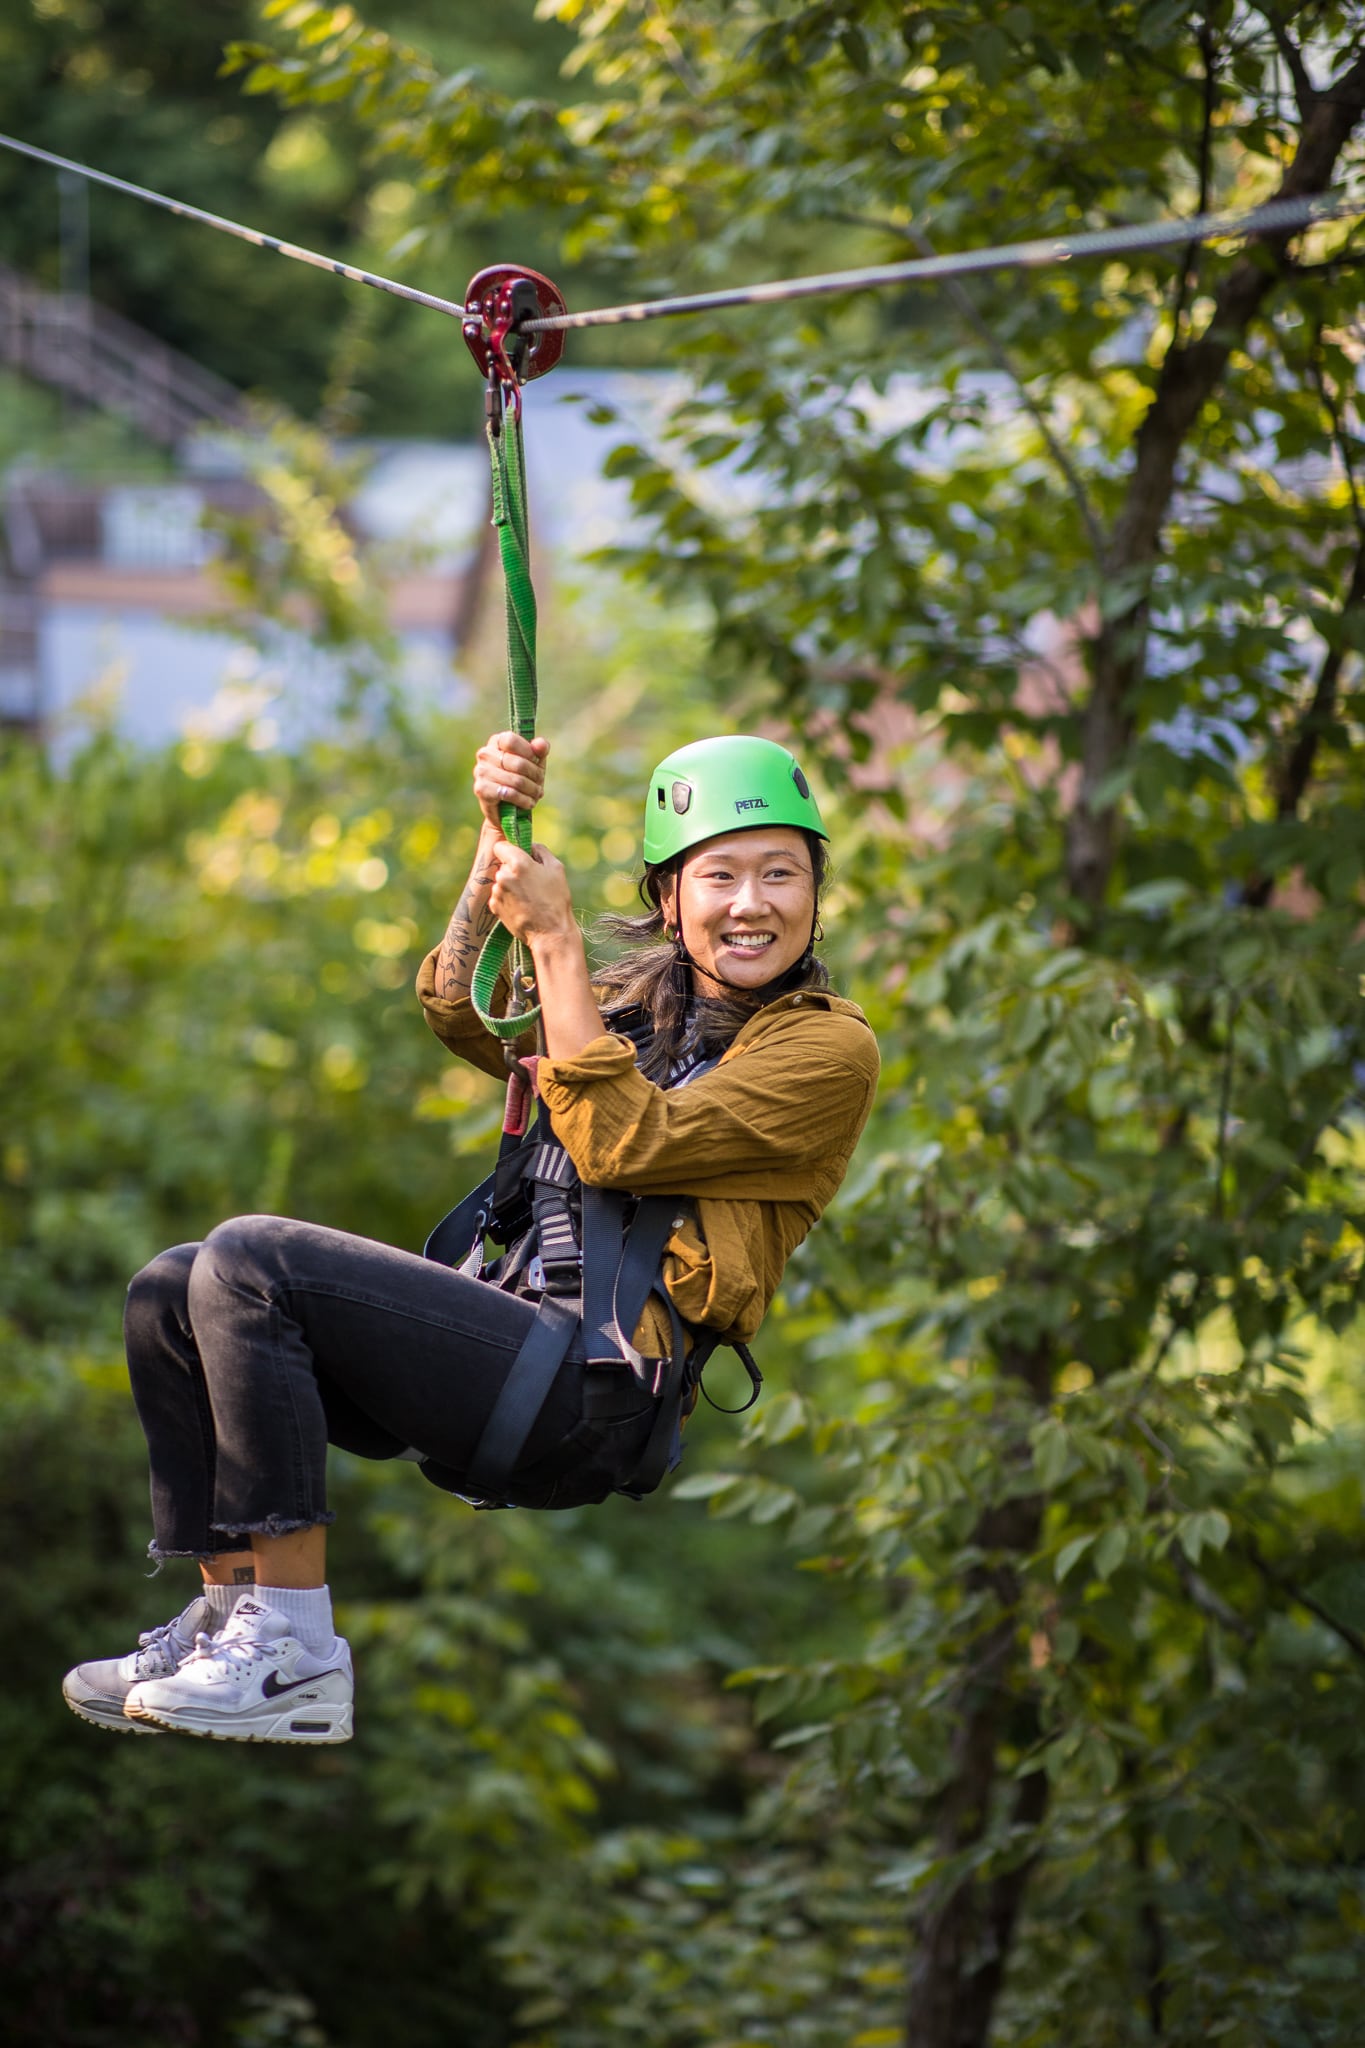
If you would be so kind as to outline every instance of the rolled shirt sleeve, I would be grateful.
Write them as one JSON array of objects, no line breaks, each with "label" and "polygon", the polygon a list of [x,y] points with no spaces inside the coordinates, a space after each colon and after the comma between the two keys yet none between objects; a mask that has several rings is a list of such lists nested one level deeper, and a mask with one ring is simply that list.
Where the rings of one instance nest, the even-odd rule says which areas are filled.
[{"label": "rolled shirt sleeve", "polygon": [[594,1040],[571,1060],[541,1062],[537,1080],[559,1136],[584,1182],[646,1195],[665,1193],[736,1200],[827,1200],[842,1178],[850,1151],[870,1109],[879,1069],[875,1041],[864,1022],[810,1009],[789,1009],[752,1040],[741,1036],[712,1071],[674,1090],[663,1090],[639,1073],[630,1041],[610,1035]]},{"label": "rolled shirt sleeve", "polygon": [[[714,1069],[668,1091],[641,1075],[631,1040],[609,1033],[593,1040],[570,1060],[540,1060],[536,1080],[555,1130],[584,1183],[647,1196],[666,1193],[688,1203],[695,1214],[681,1217],[664,1254],[663,1283],[682,1318],[733,1340],[752,1338],[767,1310],[786,1263],[838,1188],[872,1105],[880,1067],[876,1039],[856,1006],[828,993],[807,991],[779,999],[747,1022]],[[429,1025],[452,1054],[500,1078],[505,1071],[501,1044],[484,1029],[467,1000],[451,1002],[436,995],[434,951],[418,971],[417,988]],[[634,1340],[642,1351],[658,1354],[669,1346],[667,1317],[660,1304],[650,1303]]]},{"label": "rolled shirt sleeve", "polygon": [[[422,962],[416,980],[416,990],[429,1026],[450,1052],[468,1063],[497,1078],[506,1080],[507,1072],[502,1040],[485,1029],[468,998],[452,1001],[437,995],[435,974],[439,949],[433,949]],[[505,1006],[510,994],[510,977],[500,976],[494,994],[494,1007]],[[520,1054],[535,1052],[534,1034],[514,1042]]]}]

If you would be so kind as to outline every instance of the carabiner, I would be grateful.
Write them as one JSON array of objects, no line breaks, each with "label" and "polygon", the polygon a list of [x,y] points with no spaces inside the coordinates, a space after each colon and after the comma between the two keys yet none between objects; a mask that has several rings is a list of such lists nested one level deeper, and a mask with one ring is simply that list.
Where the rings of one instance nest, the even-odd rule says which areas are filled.
[{"label": "carabiner", "polygon": [[[534,977],[526,975],[518,961],[512,968],[510,998],[504,1016],[510,1020],[534,1008],[535,986]],[[505,1037],[502,1041],[504,1061],[509,1073],[525,1087],[534,1088],[533,1078],[515,1052],[517,1040]]]}]

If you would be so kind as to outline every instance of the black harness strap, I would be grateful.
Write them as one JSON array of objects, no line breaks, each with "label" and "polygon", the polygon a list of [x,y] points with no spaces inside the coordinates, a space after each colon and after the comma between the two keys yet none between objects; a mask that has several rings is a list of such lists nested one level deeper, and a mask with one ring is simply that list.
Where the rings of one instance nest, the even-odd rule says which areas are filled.
[{"label": "black harness strap", "polygon": [[444,1265],[459,1267],[482,1236],[492,1216],[495,1175],[491,1175],[434,1226],[425,1243],[422,1256]]},{"label": "black harness strap", "polygon": [[625,1360],[638,1378],[644,1377],[644,1364],[632,1340],[646,1301],[660,1286],[660,1270],[665,1245],[680,1219],[677,1197],[652,1197],[636,1201],[628,1229],[625,1214],[631,1198],[614,1191],[585,1186],[582,1190],[584,1341],[589,1362],[618,1364]]},{"label": "black harness strap", "polygon": [[496,1499],[516,1465],[579,1327],[575,1306],[548,1295],[542,1299],[533,1324],[521,1346],[491,1412],[466,1474],[471,1493]]},{"label": "black harness strap", "polygon": [[685,1350],[681,1321],[674,1306],[665,1294],[672,1327],[672,1355],[667,1362],[651,1432],[633,1470],[620,1484],[620,1491],[641,1495],[654,1491],[668,1470],[681,1458],[682,1406],[688,1390],[695,1385],[716,1340],[701,1335],[689,1355]]}]

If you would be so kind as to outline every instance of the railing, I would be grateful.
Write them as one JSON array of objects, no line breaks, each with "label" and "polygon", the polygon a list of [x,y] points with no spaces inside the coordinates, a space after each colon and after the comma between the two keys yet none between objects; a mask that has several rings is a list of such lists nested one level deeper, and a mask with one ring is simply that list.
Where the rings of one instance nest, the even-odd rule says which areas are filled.
[{"label": "railing", "polygon": [[0,576],[0,727],[16,726],[37,731],[41,722],[39,642],[39,599],[31,586]]},{"label": "railing", "polygon": [[228,383],[88,298],[46,291],[18,273],[0,265],[0,362],[94,407],[122,414],[158,444],[174,446],[197,426],[238,424],[242,414],[241,395]]}]

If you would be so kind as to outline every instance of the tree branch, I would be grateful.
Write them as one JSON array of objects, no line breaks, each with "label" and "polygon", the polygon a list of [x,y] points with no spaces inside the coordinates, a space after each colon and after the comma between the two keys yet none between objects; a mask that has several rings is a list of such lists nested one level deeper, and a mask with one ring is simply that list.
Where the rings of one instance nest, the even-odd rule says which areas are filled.
[{"label": "tree branch", "polygon": [[[1318,745],[1335,711],[1337,686],[1347,653],[1344,635],[1325,653],[1311,703],[1304,714],[1276,782],[1277,815],[1283,820],[1295,815],[1310,779]],[[1352,574],[1339,620],[1343,628],[1348,617],[1365,603],[1365,535],[1361,536],[1354,560]]]},{"label": "tree branch", "polygon": [[1175,1544],[1171,1553],[1177,1575],[1187,1596],[1196,1608],[1247,1643],[1255,1642],[1257,1635],[1256,1628],[1228,1604],[1190,1563],[1180,1546]]},{"label": "tree branch", "polygon": [[1282,1168],[1269,1178],[1242,1211],[1238,1219],[1238,1229],[1244,1228],[1274,1194],[1305,1166],[1315,1151],[1325,1131],[1334,1123],[1356,1094],[1356,1086],[1353,1080],[1342,1092],[1326,1115],[1318,1121],[1301,1143],[1291,1164]]},{"label": "tree branch", "polygon": [[1121,1767],[1128,1805],[1134,1860],[1139,1880],[1139,1921],[1142,1937],[1142,1984],[1152,2039],[1160,2042],[1165,2032],[1165,1978],[1167,1959],[1165,1932],[1159,1910],[1160,1880],[1153,1877],[1150,1818],[1141,1801],[1138,1771],[1129,1754],[1125,1751]]},{"label": "tree branch", "polygon": [[1307,119],[1317,96],[1301,52],[1292,39],[1276,8],[1268,4],[1258,4],[1257,8],[1271,28],[1278,48],[1292,79],[1296,101],[1301,117]]},{"label": "tree branch", "polygon": [[[1229,359],[1280,274],[1289,266],[1286,252],[1293,234],[1280,231],[1257,237],[1229,271],[1217,295],[1213,316],[1197,341],[1167,352],[1151,405],[1138,432],[1134,467],[1112,535],[1106,565],[1109,580],[1127,579],[1136,591],[1128,610],[1094,646],[1092,688],[1082,716],[1080,794],[1068,824],[1065,864],[1070,894],[1085,913],[1094,914],[1103,900],[1116,851],[1114,804],[1097,802],[1097,794],[1126,754],[1135,724],[1134,696],[1146,669],[1145,579],[1154,564],[1174,491],[1178,462],[1203,407],[1219,383]],[[1338,157],[1365,107],[1365,58],[1361,56],[1334,82],[1330,92],[1317,94],[1303,126],[1298,149],[1275,197],[1316,196],[1330,185]]]},{"label": "tree branch", "polygon": [[1227,1147],[1231,1094],[1235,1057],[1235,1029],[1239,1006],[1237,1000],[1233,999],[1229,1008],[1226,1043],[1221,1082],[1215,1170],[1216,1175],[1214,1211],[1217,1221],[1223,1222],[1225,1210],[1224,1185],[1227,1161]]},{"label": "tree branch", "polygon": [[[1282,821],[1295,817],[1312,775],[1319,743],[1334,718],[1338,686],[1347,653],[1346,626],[1353,612],[1365,605],[1365,502],[1342,412],[1327,382],[1317,350],[1322,337],[1319,330],[1308,365],[1346,478],[1358,543],[1348,587],[1338,617],[1338,631],[1321,664],[1310,703],[1295,724],[1274,776],[1277,818]],[[1264,908],[1272,896],[1275,877],[1264,874],[1253,877],[1243,889],[1243,900],[1249,907]]]},{"label": "tree branch", "polygon": [[[1199,152],[1199,188],[1196,213],[1201,216],[1208,211],[1211,177],[1212,130],[1217,103],[1217,72],[1216,49],[1207,12],[1198,33],[1204,64],[1202,91],[1202,119]],[[1172,320],[1173,343],[1181,346],[1186,305],[1198,275],[1202,244],[1190,243],[1186,247]]]},{"label": "tree branch", "polygon": [[[963,1581],[970,1596],[992,1595],[999,1611],[976,1640],[975,1653],[963,1669],[954,1704],[951,1768],[936,1805],[934,1834],[937,1856],[948,1865],[986,1838],[1000,1793],[1001,1742],[1012,1717],[1023,1715],[1037,1731],[1037,1703],[1019,1666],[1019,1565],[1036,1547],[1044,1513],[1042,1496],[1033,1493],[998,1499],[982,1511],[971,1546],[991,1555],[968,1568]],[[982,1874],[946,1875],[930,1888],[915,1913],[916,1946],[908,1996],[907,2037],[919,2048],[955,2048],[985,2040],[1034,1856],[1031,1848],[993,1878]],[[997,1356],[1001,1371],[1043,1406],[1050,1393],[1054,1360],[1049,1342],[1030,1346],[1003,1346]],[[1036,1772],[1019,1781],[1013,1801],[1009,1832],[1015,1837],[1041,1827],[1050,1789],[1045,1773]],[[1014,1446],[1022,1460],[1028,1456],[1025,1439]]]},{"label": "tree branch", "polygon": [[1323,1605],[1294,1581],[1268,1564],[1254,1539],[1248,1539],[1245,1543],[1238,1545],[1267,1584],[1273,1587],[1320,1621],[1361,1661],[1365,1663],[1365,1637],[1349,1625],[1334,1618]]}]

